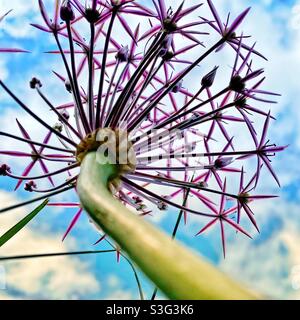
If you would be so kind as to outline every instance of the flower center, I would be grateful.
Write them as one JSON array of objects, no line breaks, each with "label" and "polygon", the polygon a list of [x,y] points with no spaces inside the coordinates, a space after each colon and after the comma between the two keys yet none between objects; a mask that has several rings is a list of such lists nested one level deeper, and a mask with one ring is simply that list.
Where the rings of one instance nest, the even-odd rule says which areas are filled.
[{"label": "flower center", "polygon": [[125,174],[129,172],[134,172],[136,165],[136,156],[134,151],[132,142],[128,139],[128,134],[125,130],[119,129],[103,128],[95,131],[89,134],[78,144],[76,152],[76,158],[79,163],[82,162],[86,154],[93,151],[97,151],[97,161],[103,163],[103,164],[107,163],[117,165],[119,169],[120,174]]},{"label": "flower center", "polygon": [[131,172],[134,172],[136,167],[136,157],[132,142],[128,138],[128,134],[125,130],[119,129],[103,128],[95,131],[89,134],[78,144],[76,152],[76,158],[79,163],[81,163],[86,155],[90,152],[96,152],[96,161],[100,164],[111,164],[117,166],[118,176],[112,177],[108,184],[110,191],[114,194],[118,191],[121,183],[120,176],[124,175]]},{"label": "flower center", "polygon": [[249,203],[249,199],[248,199],[250,195],[248,194],[250,193],[241,193],[240,195],[239,193],[239,198],[240,202],[245,204]]},{"label": "flower center", "polygon": [[175,22],[170,18],[166,18],[163,22],[164,27],[166,31],[171,32],[175,32],[177,30],[177,26],[176,22]]}]

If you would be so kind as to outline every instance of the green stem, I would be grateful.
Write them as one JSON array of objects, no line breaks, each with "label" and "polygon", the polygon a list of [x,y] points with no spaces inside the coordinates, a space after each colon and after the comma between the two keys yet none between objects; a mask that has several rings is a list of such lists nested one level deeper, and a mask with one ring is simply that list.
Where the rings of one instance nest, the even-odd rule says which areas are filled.
[{"label": "green stem", "polygon": [[178,300],[227,299],[242,299],[246,300],[259,298],[254,294],[230,279],[196,254],[190,251],[176,241],[172,240],[165,234],[149,223],[126,208],[116,199],[112,196],[107,187],[109,181],[118,175],[118,169],[116,165],[97,163],[96,152],[91,152],[85,156],[81,166],[81,170],[78,181],[77,190],[83,206],[87,211],[94,222],[121,247],[150,280],[169,298]]}]

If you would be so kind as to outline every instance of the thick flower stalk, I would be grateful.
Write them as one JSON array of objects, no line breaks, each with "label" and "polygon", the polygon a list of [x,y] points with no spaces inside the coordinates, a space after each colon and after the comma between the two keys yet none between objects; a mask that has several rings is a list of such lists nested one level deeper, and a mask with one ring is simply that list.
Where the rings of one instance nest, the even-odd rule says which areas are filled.
[{"label": "thick flower stalk", "polygon": [[[39,116],[1,80],[0,85],[22,109],[47,130],[44,138],[32,138],[26,128],[17,120],[20,135],[0,131],[0,136],[22,142],[29,146],[30,150],[0,150],[1,156],[26,158],[30,161],[19,175],[6,163],[1,163],[0,174],[16,180],[15,191],[22,186],[29,192],[42,194],[24,204],[45,199],[73,189],[78,195],[81,203],[65,203],[49,202],[51,206],[79,207],[64,236],[71,232],[84,208],[102,232],[99,242],[109,235],[118,245],[118,260],[122,249],[170,298],[253,298],[252,294],[247,292],[153,227],[142,218],[160,210],[181,211],[172,236],[175,237],[182,218],[187,222],[189,214],[201,218],[198,236],[218,223],[224,256],[226,251],[225,228],[231,228],[240,234],[251,238],[251,231],[244,230],[243,221],[249,221],[259,231],[251,206],[251,202],[275,197],[255,194],[262,171],[267,169],[279,185],[278,179],[270,163],[270,158],[285,148],[268,143],[268,127],[274,119],[268,107],[278,95],[262,88],[265,78],[263,69],[255,69],[255,59],[266,59],[255,48],[241,30],[241,25],[250,9],[243,12],[234,19],[223,22],[211,0],[206,0],[212,16],[199,18],[202,4],[186,7],[184,3],[174,8],[168,8],[164,0],[153,0],[152,5],[146,6],[140,1],[126,0],[94,1],[55,1],[54,12],[51,18],[42,1],[38,0],[44,24],[34,24],[33,26],[52,35],[58,47],[48,53],[60,56],[65,71],[53,71],[71,101],[58,106],[43,91],[44,82],[34,77],[29,85],[39,95],[45,106],[58,121],[52,124],[44,117]],[[232,53],[231,72],[227,75],[223,66],[209,65],[210,58],[226,50]],[[231,129],[238,125],[244,134],[253,141],[252,146],[236,144]],[[35,166],[43,170],[39,176],[30,174]],[[43,189],[38,186],[47,180],[50,188]],[[249,178],[246,174],[254,165],[256,169]],[[221,71],[227,83],[218,82]],[[241,180],[237,187],[231,181],[237,177]],[[48,168],[48,163],[56,164],[55,171]],[[262,128],[256,127],[256,121],[265,123]]]}]

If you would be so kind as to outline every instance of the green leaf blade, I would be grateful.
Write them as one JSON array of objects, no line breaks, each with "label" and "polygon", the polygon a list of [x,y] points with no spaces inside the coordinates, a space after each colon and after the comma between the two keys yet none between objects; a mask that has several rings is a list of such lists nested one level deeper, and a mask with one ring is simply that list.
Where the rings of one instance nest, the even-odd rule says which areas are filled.
[{"label": "green leaf blade", "polygon": [[4,234],[0,237],[0,247],[1,247],[13,237],[31,221],[48,203],[49,201],[47,198],[46,200],[30,213],[21,220],[14,226],[10,229]]}]

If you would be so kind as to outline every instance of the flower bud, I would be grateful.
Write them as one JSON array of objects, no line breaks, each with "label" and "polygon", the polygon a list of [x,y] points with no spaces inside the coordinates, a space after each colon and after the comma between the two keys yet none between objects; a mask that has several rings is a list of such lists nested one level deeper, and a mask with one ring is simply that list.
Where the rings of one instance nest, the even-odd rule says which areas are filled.
[{"label": "flower bud", "polygon": [[218,67],[215,67],[213,70],[203,77],[201,83],[202,87],[207,88],[211,87],[213,85]]},{"label": "flower bud", "polygon": [[173,39],[173,36],[170,34],[168,34],[164,39],[161,45],[161,49],[159,55],[162,56],[166,55],[166,53],[170,51]]},{"label": "flower bud", "polygon": [[125,46],[120,49],[119,50],[116,55],[116,59],[120,62],[127,62],[129,59],[129,50],[128,46]]},{"label": "flower bud", "polygon": [[70,83],[67,79],[65,82],[65,86],[66,90],[70,93],[72,92],[72,88]]},{"label": "flower bud", "polygon": [[85,12],[85,16],[88,22],[92,23],[96,23],[100,18],[100,12],[98,10],[91,8],[86,8]]},{"label": "flower bud", "polygon": [[63,130],[63,127],[61,123],[56,123],[53,128],[57,131],[60,132],[64,131]]},{"label": "flower bud", "polygon": [[137,204],[142,203],[142,199],[138,196],[133,196],[132,199],[134,200],[135,204]]},{"label": "flower bud", "polygon": [[5,176],[8,174],[6,173],[11,173],[11,170],[9,166],[5,164],[2,164],[0,167],[0,176]]},{"label": "flower bud", "polygon": [[60,112],[60,113],[63,118],[68,121],[70,117],[70,116],[69,112],[65,109]]},{"label": "flower bud", "polygon": [[232,77],[230,84],[230,89],[238,93],[242,93],[246,87],[246,85],[242,78],[238,75],[236,75]]},{"label": "flower bud", "polygon": [[33,192],[34,190],[37,186],[35,182],[34,181],[30,181],[26,183],[24,187],[24,190],[29,192]]},{"label": "flower bud", "polygon": [[208,188],[208,183],[206,181],[202,181],[200,182],[199,183],[199,187],[202,188]]},{"label": "flower bud", "polygon": [[168,206],[165,202],[159,201],[157,204],[158,209],[162,211],[163,211],[167,210]]},{"label": "flower bud", "polygon": [[40,80],[35,77],[33,77],[29,84],[30,84],[30,87],[31,89],[40,88],[42,87],[42,84]]},{"label": "flower bud", "polygon": [[172,51],[168,51],[163,54],[162,55],[162,50],[160,55],[165,61],[169,61],[174,58],[174,53]]},{"label": "flower bud", "polygon": [[61,6],[60,10],[60,14],[61,20],[68,22],[73,21],[75,19],[75,15],[69,0],[64,0]]},{"label": "flower bud", "polygon": [[233,162],[233,158],[231,157],[223,157],[225,158],[220,158],[215,161],[214,164],[215,169],[221,169],[227,166]]},{"label": "flower bud", "polygon": [[179,81],[172,89],[172,92],[175,93],[177,93],[182,89],[183,85],[183,80]]}]

